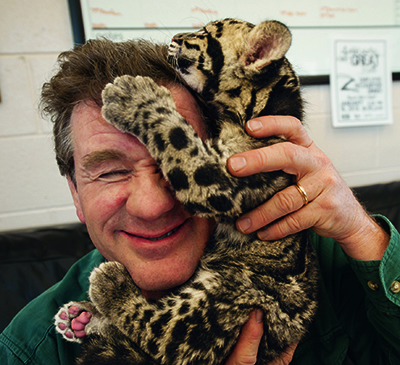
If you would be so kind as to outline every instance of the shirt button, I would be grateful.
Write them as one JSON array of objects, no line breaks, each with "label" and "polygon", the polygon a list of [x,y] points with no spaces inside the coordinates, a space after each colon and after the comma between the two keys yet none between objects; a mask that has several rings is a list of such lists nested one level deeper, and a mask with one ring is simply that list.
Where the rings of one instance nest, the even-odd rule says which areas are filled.
[{"label": "shirt button", "polygon": [[394,294],[395,292],[395,294],[400,292],[400,283],[399,281],[395,281],[391,284],[390,289]]},{"label": "shirt button", "polygon": [[374,291],[378,290],[378,284],[370,280],[367,284],[370,289]]}]

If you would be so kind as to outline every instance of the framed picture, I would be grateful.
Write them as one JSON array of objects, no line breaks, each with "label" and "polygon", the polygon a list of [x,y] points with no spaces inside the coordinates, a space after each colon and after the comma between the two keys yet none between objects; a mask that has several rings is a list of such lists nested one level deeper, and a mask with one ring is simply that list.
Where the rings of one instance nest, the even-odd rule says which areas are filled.
[{"label": "framed picture", "polygon": [[392,114],[392,85],[390,65],[390,40],[386,38],[357,38],[341,37],[332,40],[332,58],[331,87],[333,126],[338,127],[368,126],[373,125],[389,124],[393,123]]}]

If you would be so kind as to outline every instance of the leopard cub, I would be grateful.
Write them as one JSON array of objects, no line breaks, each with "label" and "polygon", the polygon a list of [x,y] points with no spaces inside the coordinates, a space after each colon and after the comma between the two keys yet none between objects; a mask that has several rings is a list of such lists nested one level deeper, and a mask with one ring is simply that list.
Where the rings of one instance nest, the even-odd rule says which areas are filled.
[{"label": "leopard cub", "polygon": [[[264,333],[258,353],[258,364],[264,364],[278,356],[291,344],[298,342],[305,334],[315,314],[318,272],[315,257],[306,231],[272,242],[258,240],[256,234],[244,235],[236,230],[235,221],[240,215],[255,208],[292,183],[292,177],[281,171],[258,174],[250,177],[236,178],[226,170],[227,159],[233,154],[281,142],[283,138],[275,137],[257,140],[245,133],[245,121],[260,115],[290,115],[302,120],[303,110],[298,79],[285,55],[291,44],[291,35],[287,27],[278,22],[268,21],[255,25],[236,19],[225,19],[209,23],[200,31],[175,35],[168,50],[170,61],[190,87],[198,93],[208,107],[205,111],[210,138],[202,141],[193,129],[177,111],[172,96],[166,88],[158,86],[152,79],[127,75],[117,78],[103,90],[103,115],[106,120],[121,130],[137,136],[155,159],[181,202],[190,213],[214,219],[217,224],[195,273],[187,283],[159,301],[147,302],[123,266],[115,262],[108,262],[95,269],[90,278],[90,302],[68,303],[59,312],[67,312],[71,304],[94,314],[86,330],[87,334],[79,364],[153,364],[221,364],[228,357],[251,310],[261,308],[264,314]],[[74,315],[62,321],[57,314],[56,319],[65,323],[67,330],[61,331],[65,337]]]}]

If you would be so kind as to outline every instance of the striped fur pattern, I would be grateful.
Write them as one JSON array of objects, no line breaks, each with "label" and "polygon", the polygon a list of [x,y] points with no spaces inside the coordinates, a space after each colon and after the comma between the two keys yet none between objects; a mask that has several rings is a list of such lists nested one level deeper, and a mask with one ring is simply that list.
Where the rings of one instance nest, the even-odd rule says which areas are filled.
[{"label": "striped fur pattern", "polygon": [[[251,310],[261,308],[264,313],[264,333],[258,355],[258,364],[266,363],[283,352],[287,346],[301,340],[316,312],[317,265],[306,231],[272,242],[259,241],[255,234],[244,235],[235,230],[235,221],[239,215],[256,207],[292,183],[292,178],[283,172],[262,173],[248,178],[235,178],[226,171],[226,160],[232,154],[280,142],[278,137],[255,141],[244,132],[244,124],[250,118],[260,115],[293,115],[301,120],[303,112],[298,80],[285,56],[291,41],[290,32],[282,23],[265,21],[257,26],[233,18],[211,23],[198,32],[175,35],[169,49],[171,63],[179,70],[185,80],[211,107],[209,113],[211,139],[202,141],[187,122],[177,113],[171,93],[148,78],[123,76],[107,86],[103,93],[103,114],[106,120],[124,131],[134,134],[146,145],[175,191],[177,197],[191,213],[216,219],[217,225],[195,274],[189,282],[166,297],[154,302],[147,302],[123,266],[115,262],[106,263],[95,269],[90,278],[90,302],[68,303],[60,312],[73,304],[94,314],[86,329],[88,334],[79,364],[222,364],[230,353]],[[63,322],[70,327],[71,317]]]}]

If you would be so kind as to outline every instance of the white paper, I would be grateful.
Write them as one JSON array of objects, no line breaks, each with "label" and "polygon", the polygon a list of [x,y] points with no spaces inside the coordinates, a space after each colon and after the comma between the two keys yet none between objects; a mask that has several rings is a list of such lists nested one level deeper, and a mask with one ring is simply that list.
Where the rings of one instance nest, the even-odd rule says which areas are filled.
[{"label": "white paper", "polygon": [[332,65],[330,81],[331,88],[333,123],[334,127],[346,127],[388,124],[392,123],[392,77],[389,61],[389,42],[388,38],[372,39],[356,39],[340,37],[332,40]]}]

